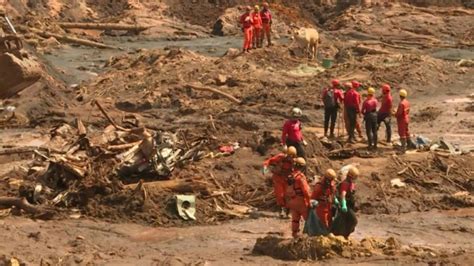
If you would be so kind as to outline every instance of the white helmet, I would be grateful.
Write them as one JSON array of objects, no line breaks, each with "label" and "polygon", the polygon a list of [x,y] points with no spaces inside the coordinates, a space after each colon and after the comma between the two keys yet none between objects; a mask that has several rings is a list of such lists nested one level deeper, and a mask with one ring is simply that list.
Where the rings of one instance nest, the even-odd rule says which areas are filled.
[{"label": "white helmet", "polygon": [[293,107],[295,108],[292,108],[291,112],[291,116],[294,117],[301,117],[303,114],[301,109],[297,107]]}]

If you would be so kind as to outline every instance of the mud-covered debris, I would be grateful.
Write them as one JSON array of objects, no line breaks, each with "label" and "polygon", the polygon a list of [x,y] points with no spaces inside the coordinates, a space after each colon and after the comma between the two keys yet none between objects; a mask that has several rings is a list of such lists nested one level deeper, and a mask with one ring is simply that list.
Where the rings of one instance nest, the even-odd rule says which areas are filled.
[{"label": "mud-covered debris", "polygon": [[322,236],[310,237],[305,236],[295,239],[286,239],[274,236],[268,236],[258,239],[253,249],[253,254],[270,256],[277,259],[286,260],[322,260],[335,257],[354,258],[358,257],[385,256],[405,255],[418,257],[422,257],[433,254],[436,256],[439,252],[426,247],[412,246],[403,246],[400,241],[392,237],[387,239],[365,238],[360,241],[352,239],[348,240],[343,237],[330,235],[326,237]]}]

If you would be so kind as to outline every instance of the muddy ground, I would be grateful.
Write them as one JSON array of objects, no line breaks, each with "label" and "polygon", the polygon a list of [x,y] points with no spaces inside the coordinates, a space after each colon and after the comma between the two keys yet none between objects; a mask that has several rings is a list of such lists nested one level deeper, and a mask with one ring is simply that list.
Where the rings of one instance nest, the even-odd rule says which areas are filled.
[{"label": "muddy ground", "polygon": [[[101,176],[87,175],[101,184],[84,190],[80,185],[51,187],[54,196],[66,189],[78,189],[83,200],[55,206],[54,215],[46,221],[14,209],[2,212],[7,218],[0,220],[1,230],[10,244],[0,244],[0,254],[31,264],[143,264],[147,265],[204,264],[293,264],[265,256],[251,254],[255,240],[268,234],[289,239],[289,221],[276,219],[274,201],[268,181],[259,171],[262,161],[279,150],[280,128],[291,106],[303,108],[304,135],[310,144],[307,149],[310,158],[309,177],[316,179],[328,167],[338,168],[350,163],[358,164],[363,174],[358,187],[358,210],[361,217],[353,239],[395,237],[405,246],[420,246],[423,254],[376,254],[369,256],[336,256],[329,258],[331,263],[390,264],[463,263],[473,259],[472,228],[474,200],[474,160],[469,150],[474,148],[474,121],[472,116],[474,68],[458,64],[461,59],[473,60],[473,11],[453,2],[453,6],[425,8],[403,4],[356,6],[340,9],[332,5],[322,7],[309,1],[282,1],[274,5],[278,38],[275,46],[252,51],[249,55],[239,53],[241,36],[233,21],[240,11],[235,1],[219,1],[214,4],[183,1],[120,1],[114,4],[93,6],[81,1],[38,1],[29,13],[17,1],[9,1],[8,9],[18,16],[15,20],[28,26],[106,43],[122,50],[88,48],[62,43],[58,45],[22,28],[30,48],[44,65],[45,79],[2,103],[18,107],[14,120],[5,115],[0,119],[2,152],[18,148],[28,148],[26,152],[0,154],[0,196],[31,196],[31,190],[39,183],[41,170],[49,163],[31,151],[40,148],[43,154],[52,156],[53,151],[67,151],[77,139],[75,133],[58,134],[56,130],[65,124],[75,127],[78,118],[88,130],[87,138],[94,139],[110,124],[93,102],[97,99],[116,123],[126,128],[145,127],[151,130],[177,132],[189,142],[206,138],[205,154],[215,154],[220,146],[238,142],[241,148],[229,156],[217,158],[208,157],[176,168],[166,179],[181,180],[192,178],[211,184],[207,191],[193,191],[198,196],[196,222],[183,221],[174,210],[173,193],[149,188],[143,198],[129,190],[116,188],[115,181],[123,185],[137,183],[141,176],[120,176],[105,172],[115,183],[102,186]],[[319,96],[322,89],[334,77],[347,81],[358,79],[366,87],[391,83],[394,97],[400,88],[408,89],[412,116],[411,133],[435,140],[442,138],[465,151],[463,155],[422,151],[397,156],[394,147],[382,144],[377,153],[367,152],[364,140],[354,145],[346,145],[344,136],[339,136],[337,143],[327,143],[322,137],[322,111]],[[56,25],[56,21],[86,21],[91,18],[103,22],[139,23],[154,26],[138,35],[116,32],[65,30]],[[313,22],[322,36],[318,60],[312,61],[305,58],[288,37],[289,29]],[[219,37],[210,35],[215,21],[223,15],[229,23],[230,35]],[[194,90],[192,86],[210,87],[228,93],[237,98],[237,103],[213,93]],[[334,67],[325,70],[319,64],[324,57],[334,58]],[[390,185],[394,178],[400,178],[407,186],[399,188]],[[227,190],[230,196],[211,196],[207,193]],[[193,16],[188,10],[206,15]],[[383,140],[383,126],[378,137]]]},{"label": "muddy ground", "polygon": [[[259,256],[251,253],[257,238],[269,235],[289,238],[288,221],[275,218],[273,213],[261,213],[259,218],[242,221],[232,221],[216,226],[205,226],[181,228],[153,228],[132,224],[114,224],[88,220],[36,221],[15,217],[7,218],[0,221],[0,227],[5,240],[0,246],[4,253],[15,257],[28,264],[37,265],[42,262],[46,265],[96,264],[101,265],[203,265],[207,264],[220,265],[259,265],[263,264],[282,265],[292,265],[292,262],[277,260],[267,256]],[[436,251],[425,256],[400,256],[378,255],[348,258],[336,257],[331,260],[330,264],[400,264],[407,263],[415,265],[438,264],[452,264],[465,265],[466,261],[472,260],[473,244],[471,240],[474,233],[472,208],[456,211],[434,211],[401,215],[361,215],[359,225],[353,238],[360,240],[368,236],[383,239],[393,237],[400,240],[402,246],[422,246],[426,249]],[[317,265],[318,261],[298,263]],[[326,260],[320,264],[328,264]]]}]

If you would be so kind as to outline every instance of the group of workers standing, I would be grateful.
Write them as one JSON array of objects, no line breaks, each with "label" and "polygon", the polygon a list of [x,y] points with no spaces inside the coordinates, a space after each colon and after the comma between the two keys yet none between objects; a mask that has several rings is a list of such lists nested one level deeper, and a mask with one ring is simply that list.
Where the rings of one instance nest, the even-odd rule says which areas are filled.
[{"label": "group of workers standing", "polygon": [[244,36],[243,52],[250,52],[251,49],[261,48],[263,45],[263,41],[266,36],[268,46],[272,46],[271,39],[271,35],[272,15],[269,9],[268,3],[264,2],[262,5],[262,9],[257,5],[254,6],[253,11],[251,6],[245,6],[245,12],[240,18],[240,22]]},{"label": "group of workers standing", "polygon": [[[387,144],[391,144],[392,133],[391,124],[391,117],[395,116],[397,121],[398,131],[400,137],[401,147],[401,152],[404,153],[411,142],[408,126],[409,120],[410,105],[407,99],[407,91],[402,88],[399,92],[400,101],[397,109],[393,111],[393,99],[391,95],[391,88],[389,84],[385,84],[381,86],[381,97],[375,97],[375,89],[370,86],[367,90],[367,98],[361,103],[361,94],[357,91],[361,86],[360,82],[354,81],[345,83],[341,86],[340,81],[335,79],[331,81],[331,86],[324,89],[321,97],[324,107],[324,136],[331,138],[335,137],[334,132],[337,121],[338,111],[342,109],[344,118],[345,126],[349,136],[347,141],[354,144],[356,140],[355,131],[359,131],[359,137],[361,137],[361,130],[358,118],[363,116],[369,149],[377,149],[378,139],[377,133],[380,126],[383,123],[386,129],[386,140]],[[379,99],[381,103],[379,108]]]},{"label": "group of workers standing", "polygon": [[[301,217],[306,220],[313,210],[324,230],[347,238],[354,230],[357,223],[354,210],[354,203],[355,181],[360,175],[359,171],[355,166],[350,166],[345,177],[337,183],[338,177],[335,169],[327,169],[325,173],[315,185],[312,192],[305,175],[306,171],[306,157],[304,148],[307,144],[302,133],[302,124],[300,120],[303,114],[300,108],[292,108],[289,119],[283,125],[281,141],[284,152],[270,158],[264,162],[262,170],[264,175],[271,170],[275,198],[277,203],[281,208],[281,216],[287,216],[290,212],[292,233],[295,238],[299,235]],[[381,95],[378,100],[375,95],[375,89],[369,86],[366,99],[362,102],[361,95],[357,90],[362,86],[358,81],[346,82],[342,87],[339,80],[334,79],[329,87],[324,89],[321,96],[324,106],[324,137],[335,138],[334,132],[338,117],[338,113],[342,108],[349,143],[356,143],[355,132],[357,128],[361,136],[358,118],[363,116],[366,130],[369,149],[377,149],[378,138],[377,133],[379,126],[383,123],[386,128],[386,142],[391,144],[391,116],[396,117],[403,153],[410,139],[408,128],[410,104],[407,100],[407,91],[402,89],[399,92],[400,101],[397,110],[392,109],[393,101],[391,94],[391,87],[387,84],[381,85]],[[335,213],[339,213],[339,217],[343,217],[336,222]],[[381,103],[379,108],[379,99]]]}]

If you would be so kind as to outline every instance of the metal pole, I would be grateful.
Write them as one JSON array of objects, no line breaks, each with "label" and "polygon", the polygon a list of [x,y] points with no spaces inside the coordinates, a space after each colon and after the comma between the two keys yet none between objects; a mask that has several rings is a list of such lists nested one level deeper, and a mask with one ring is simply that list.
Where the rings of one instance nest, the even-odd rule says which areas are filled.
[{"label": "metal pole", "polygon": [[11,31],[15,34],[17,34],[17,32],[14,27],[13,25],[7,16],[4,16],[5,19],[7,23],[10,28]]}]

